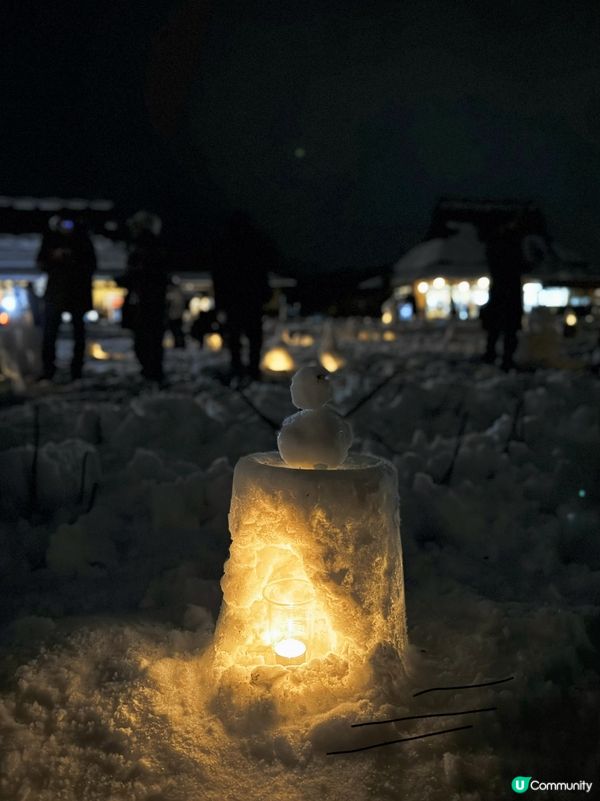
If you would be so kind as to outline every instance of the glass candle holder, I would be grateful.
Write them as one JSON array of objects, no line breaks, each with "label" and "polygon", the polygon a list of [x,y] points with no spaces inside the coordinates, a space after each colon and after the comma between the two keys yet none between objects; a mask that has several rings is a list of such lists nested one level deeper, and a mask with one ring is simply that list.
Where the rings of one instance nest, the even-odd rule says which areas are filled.
[{"label": "glass candle holder", "polygon": [[306,662],[309,654],[313,623],[314,591],[309,581],[302,579],[281,579],[270,583],[263,590],[263,596],[267,603],[269,621],[269,639],[277,665],[297,665]]}]

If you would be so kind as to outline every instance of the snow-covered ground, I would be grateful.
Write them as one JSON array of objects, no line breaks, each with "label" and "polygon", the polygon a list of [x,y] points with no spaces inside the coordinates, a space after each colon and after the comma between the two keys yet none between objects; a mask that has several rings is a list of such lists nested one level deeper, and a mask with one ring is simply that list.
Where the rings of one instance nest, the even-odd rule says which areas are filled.
[{"label": "snow-covered ground", "polygon": [[[356,434],[353,449],[387,457],[398,470],[410,645],[406,676],[388,697],[381,687],[328,712],[298,712],[298,721],[281,725],[264,709],[237,719],[215,697],[204,658],[220,601],[219,581],[229,545],[227,521],[233,466],[241,454],[275,448],[275,424],[293,412],[286,381],[251,384],[243,396],[211,379],[210,369],[224,365],[224,356],[191,350],[166,354],[171,386],[160,393],[140,386],[126,342],[107,339],[82,384],[32,392],[20,403],[3,408],[0,420],[2,634],[0,660],[0,799],[4,801],[113,800],[174,801],[342,800],[487,801],[512,797],[510,782],[517,774],[552,781],[598,780],[599,770],[600,541],[598,524],[599,380],[590,369],[549,369],[505,374],[471,358],[482,347],[476,333],[468,329],[463,336],[413,331],[392,342],[357,342],[340,332],[337,345],[348,363],[334,378],[336,407],[349,415]],[[352,729],[351,722],[493,708],[489,711]],[[464,726],[473,728],[345,755],[327,753]],[[487,687],[414,694],[428,688],[472,684],[511,677],[511,681]],[[296,348],[297,359],[308,359],[312,350]]]}]

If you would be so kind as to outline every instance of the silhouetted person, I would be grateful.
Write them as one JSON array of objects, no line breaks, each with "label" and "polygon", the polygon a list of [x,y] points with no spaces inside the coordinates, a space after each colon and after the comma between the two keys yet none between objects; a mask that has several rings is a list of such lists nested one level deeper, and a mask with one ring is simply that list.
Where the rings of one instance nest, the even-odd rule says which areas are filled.
[{"label": "silhouetted person", "polygon": [[134,337],[134,350],[141,367],[141,374],[146,380],[159,382],[163,381],[163,339],[166,319],[166,292],[168,281],[167,256],[159,238],[161,223],[159,218],[146,212],[139,212],[128,221],[131,239],[127,273],[119,279],[119,283],[129,290],[123,308],[123,326],[132,329]]},{"label": "silhouetted person", "polygon": [[172,279],[167,288],[167,326],[174,337],[174,348],[185,348],[185,337],[183,329],[183,315],[186,308],[186,301],[177,279]]},{"label": "silhouetted person", "polygon": [[513,359],[518,343],[517,333],[521,326],[523,310],[521,277],[525,269],[525,261],[523,253],[523,242],[524,232],[520,219],[501,225],[492,230],[487,238],[486,251],[490,275],[489,301],[482,309],[482,324],[487,333],[487,341],[484,361],[494,363],[496,356],[496,348],[499,337],[503,335],[502,369],[507,370],[513,366]]},{"label": "silhouetted person", "polygon": [[275,269],[278,264],[278,255],[272,241],[256,228],[248,216],[241,212],[235,212],[229,219],[215,245],[213,256],[213,280],[217,313],[226,317],[225,329],[231,357],[231,368],[234,376],[241,377],[244,372],[241,356],[241,337],[245,334],[249,343],[249,361],[246,371],[251,379],[260,379],[260,359],[262,344],[262,308],[271,295],[268,282],[268,272]]},{"label": "silhouetted person", "polygon": [[204,312],[200,312],[192,324],[190,331],[191,336],[198,341],[200,348],[203,348],[204,344],[204,337],[211,332],[219,332],[219,326],[216,311],[214,309]]},{"label": "silhouetted person", "polygon": [[63,313],[68,312],[71,316],[74,340],[71,367],[71,376],[74,381],[81,377],[85,350],[85,337],[84,314],[92,308],[92,276],[96,268],[96,258],[92,242],[84,226],[72,219],[54,217],[43,240],[37,259],[38,267],[49,275],[44,298],[44,323],[42,353],[43,372],[41,378],[51,380],[56,372],[55,359],[56,341]]},{"label": "silhouetted person", "polygon": [[29,308],[31,312],[34,327],[39,328],[43,328],[44,322],[43,299],[37,295],[33,282],[29,281],[26,285],[26,292]]}]

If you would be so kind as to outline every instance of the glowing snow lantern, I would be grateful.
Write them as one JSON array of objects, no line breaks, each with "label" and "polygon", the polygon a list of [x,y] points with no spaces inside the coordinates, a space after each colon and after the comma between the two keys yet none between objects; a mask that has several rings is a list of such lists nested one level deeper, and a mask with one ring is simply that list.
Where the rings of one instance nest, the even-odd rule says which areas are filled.
[{"label": "glowing snow lantern", "polygon": [[395,341],[396,337],[395,331],[387,330],[383,332],[382,336],[384,341]]},{"label": "glowing snow lantern", "polygon": [[269,349],[265,354],[262,361],[262,367],[267,370],[278,373],[291,372],[295,366],[294,359],[286,348],[281,346]]},{"label": "glowing snow lantern", "polygon": [[318,366],[305,366],[292,379],[292,402],[300,410],[285,421],[278,437],[279,452],[256,453],[240,458],[235,468],[229,519],[232,541],[222,580],[223,599],[210,657],[219,709],[237,726],[246,713],[248,725],[266,701],[280,720],[297,720],[300,715],[316,715],[376,686],[404,685],[403,658],[407,645],[402,560],[398,518],[397,475],[392,463],[367,454],[347,454],[351,441],[349,425],[327,406],[332,396],[328,378]]},{"label": "glowing snow lantern", "polygon": [[436,277],[433,281],[433,285],[434,289],[443,289],[446,284],[446,280],[442,277]]},{"label": "glowing snow lantern", "polygon": [[345,360],[340,354],[326,350],[319,355],[319,359],[320,363],[324,369],[331,373],[335,372],[340,369],[345,365]]},{"label": "glowing snow lantern", "polygon": [[383,325],[390,325],[393,321],[393,315],[391,311],[387,310],[382,313],[381,317],[381,321]]},{"label": "glowing snow lantern", "polygon": [[417,291],[422,294],[426,294],[429,289],[429,285],[428,282],[424,281],[420,281],[417,285]]},{"label": "glowing snow lantern", "polygon": [[574,313],[570,312],[565,317],[565,324],[568,326],[572,327],[577,325],[577,317]]},{"label": "glowing snow lantern", "polygon": [[281,338],[287,345],[303,347],[311,347],[314,343],[314,337],[310,334],[299,331],[290,332],[287,329],[282,332]]},{"label": "glowing snow lantern", "polygon": [[208,350],[213,352],[217,352],[221,350],[223,346],[223,339],[221,335],[217,332],[213,332],[205,336],[204,342]]},{"label": "glowing snow lantern", "polygon": [[110,359],[110,353],[106,352],[100,343],[96,342],[91,342],[89,349],[90,356],[94,359],[99,360],[106,360]]}]

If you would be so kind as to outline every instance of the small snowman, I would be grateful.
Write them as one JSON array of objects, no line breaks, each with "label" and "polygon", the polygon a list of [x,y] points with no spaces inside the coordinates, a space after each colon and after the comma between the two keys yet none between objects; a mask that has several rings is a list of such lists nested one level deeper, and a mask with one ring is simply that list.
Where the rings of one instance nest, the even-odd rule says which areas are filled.
[{"label": "small snowman", "polygon": [[300,411],[284,420],[277,439],[279,453],[286,464],[296,468],[321,469],[338,467],[345,459],[352,441],[352,433],[350,425],[325,405],[331,400],[332,392],[327,373],[320,367],[309,365],[301,368],[292,378],[291,387],[292,402]]}]

